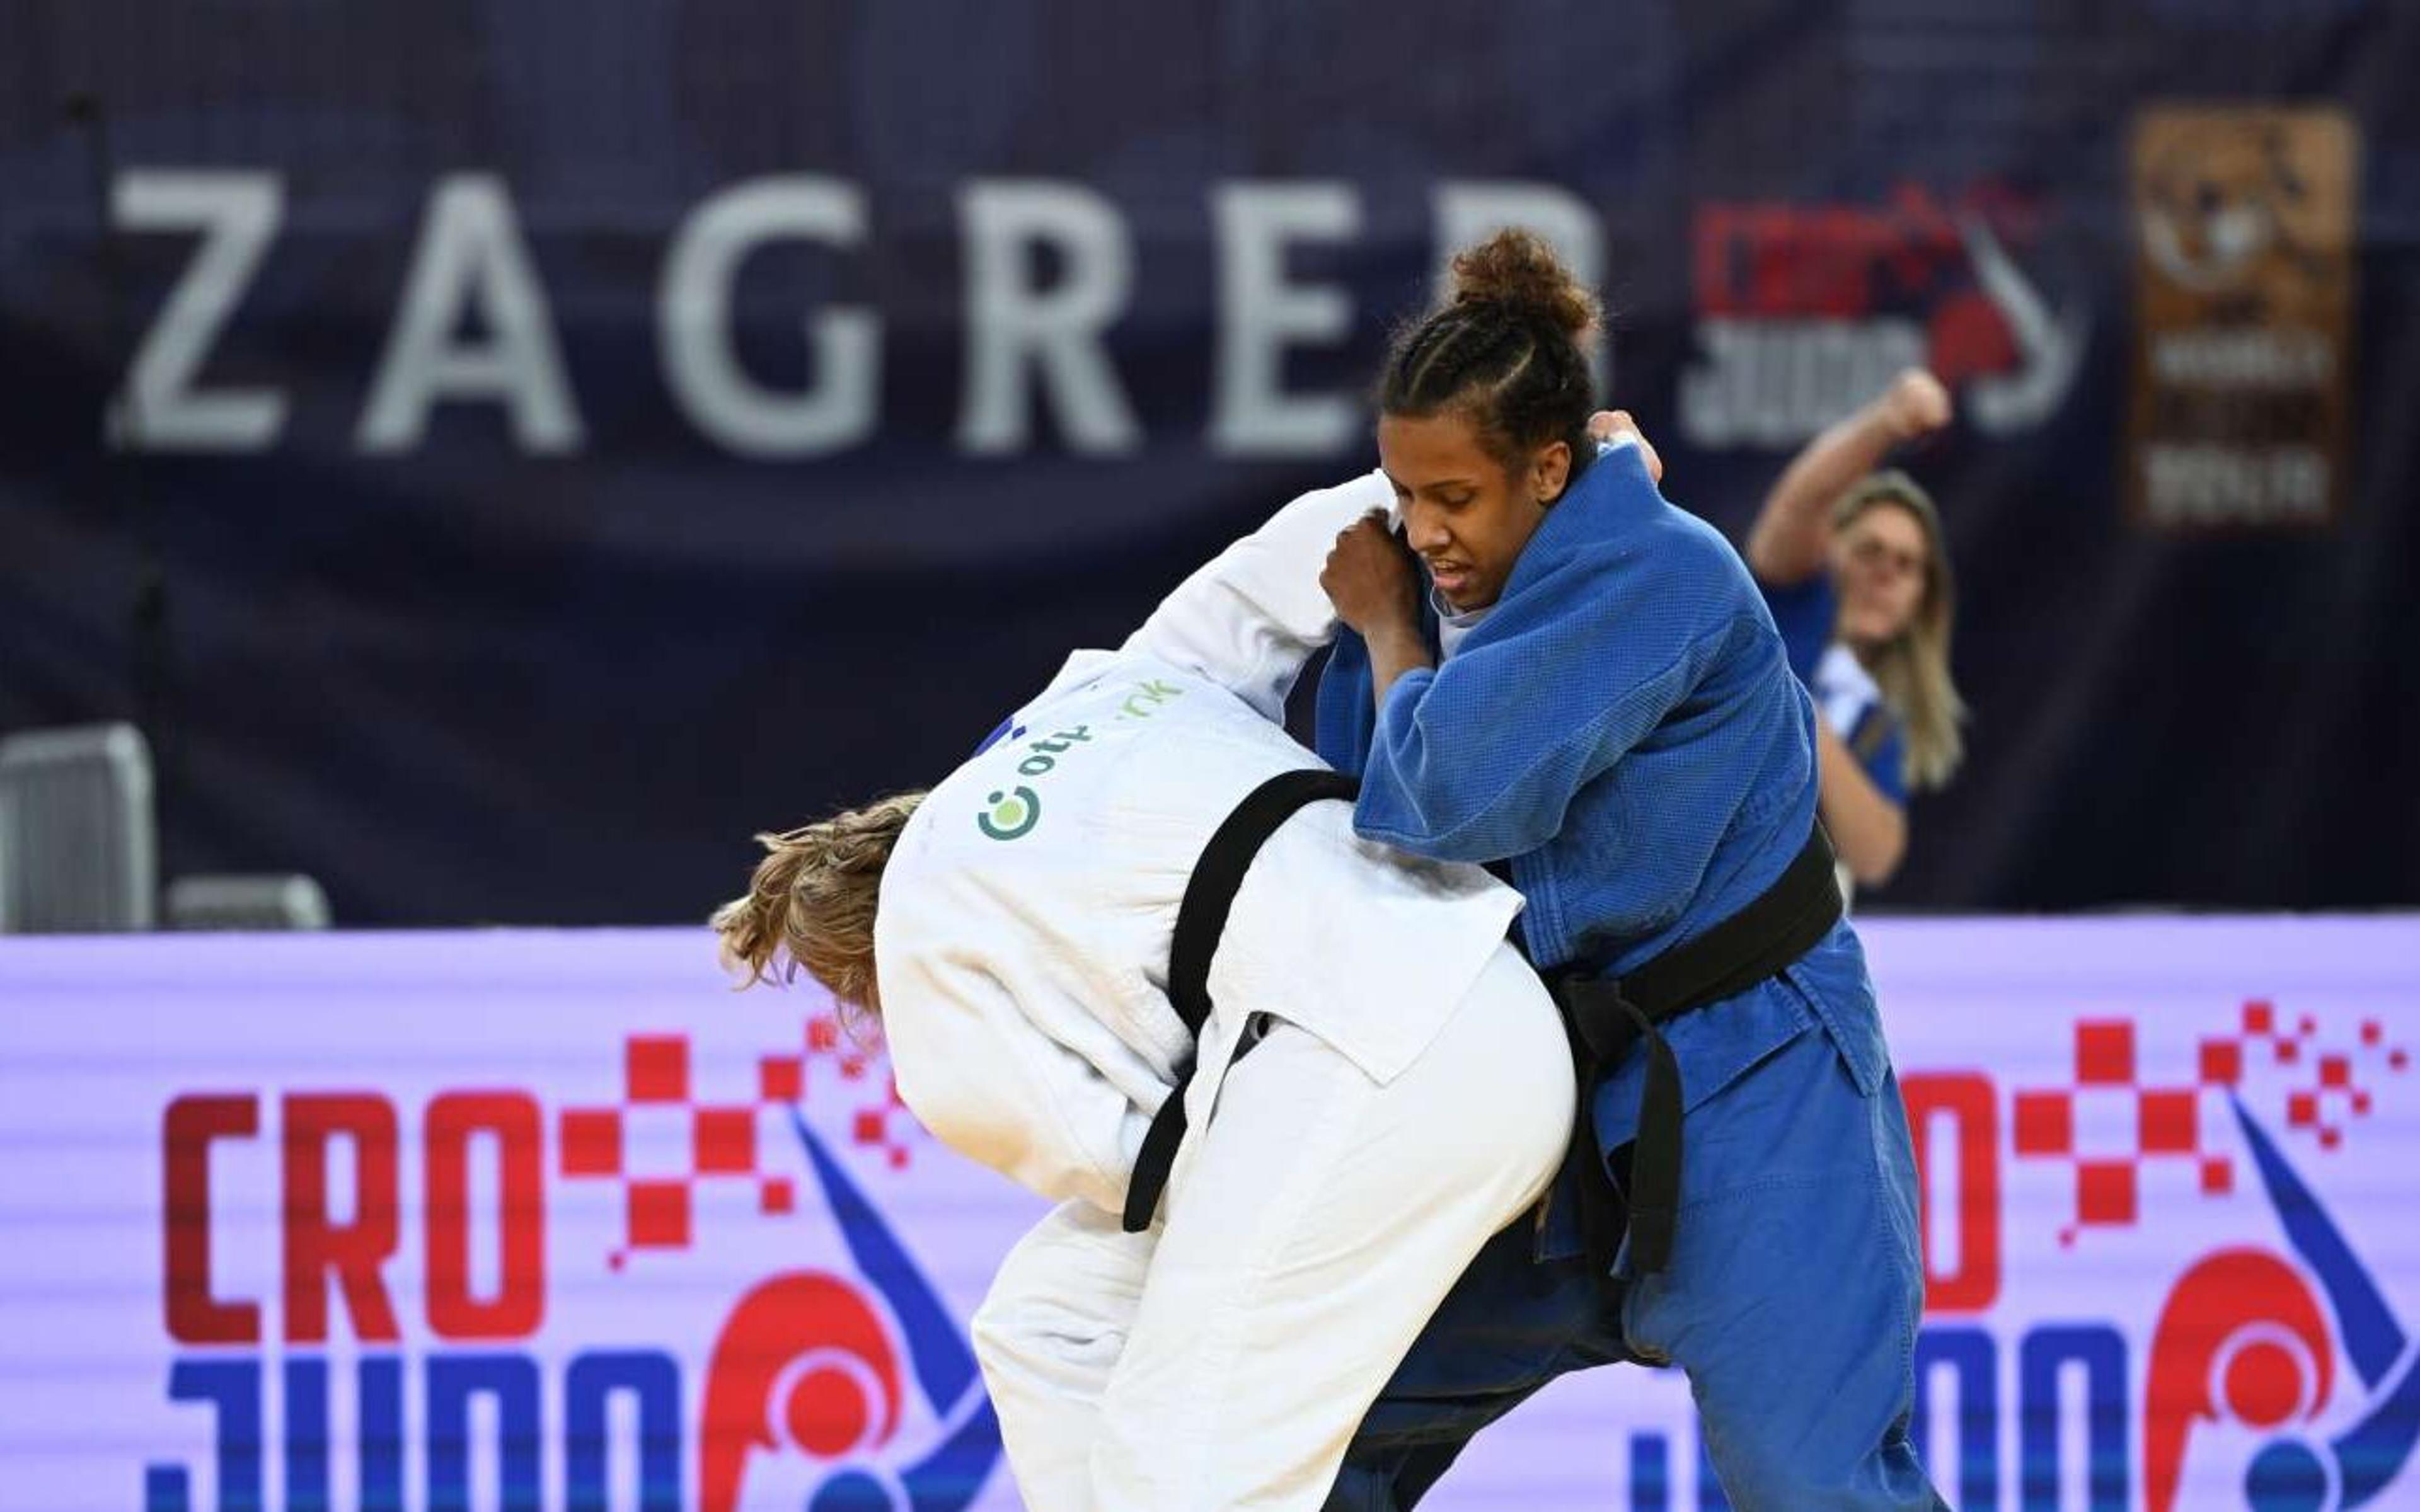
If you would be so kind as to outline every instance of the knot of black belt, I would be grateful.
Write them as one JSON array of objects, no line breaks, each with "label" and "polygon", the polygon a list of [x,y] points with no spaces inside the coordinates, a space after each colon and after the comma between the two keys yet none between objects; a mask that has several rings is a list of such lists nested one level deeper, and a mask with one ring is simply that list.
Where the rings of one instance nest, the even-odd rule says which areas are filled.
[{"label": "knot of black belt", "polygon": [[[1832,849],[1819,823],[1780,879],[1742,910],[1618,978],[1603,971],[1603,951],[1549,975],[1546,982],[1565,1015],[1580,1073],[1581,1115],[1575,1128],[1574,1156],[1585,1174],[1579,1189],[1579,1216],[1590,1258],[1603,1275],[1613,1265],[1626,1221],[1634,1267],[1642,1275],[1663,1271],[1670,1258],[1681,1204],[1684,1090],[1678,1061],[1659,1026],[1679,1016],[1739,995],[1794,963],[1824,936],[1843,914]],[[1591,1090],[1643,1040],[1648,1056],[1626,1193],[1613,1194],[1603,1153],[1595,1150]]]}]

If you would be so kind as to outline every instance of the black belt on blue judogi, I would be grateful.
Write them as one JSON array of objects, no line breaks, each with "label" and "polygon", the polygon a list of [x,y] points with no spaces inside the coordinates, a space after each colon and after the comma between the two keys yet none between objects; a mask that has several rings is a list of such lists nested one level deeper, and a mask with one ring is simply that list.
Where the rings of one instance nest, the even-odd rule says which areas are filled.
[{"label": "black belt on blue judogi", "polygon": [[[1775,884],[1736,914],[1617,978],[1604,971],[1607,950],[1568,964],[1545,978],[1574,1040],[1582,1099],[1574,1152],[1585,1174],[1579,1189],[1580,1220],[1589,1256],[1601,1276],[1611,1269],[1626,1225],[1637,1273],[1660,1273],[1669,1260],[1681,1200],[1683,1089],[1676,1057],[1658,1027],[1682,1015],[1737,995],[1784,969],[1822,940],[1843,913],[1832,848],[1819,822],[1797,856]],[[1603,1156],[1595,1149],[1590,1091],[1643,1039],[1649,1059],[1625,1194],[1614,1194]]]},{"label": "black belt on blue judogi", "polygon": [[[1309,769],[1280,773],[1253,790],[1214,833],[1191,874],[1180,904],[1170,954],[1167,995],[1196,1043],[1212,1010],[1207,980],[1211,964],[1246,872],[1264,842],[1291,816],[1309,804],[1325,799],[1355,800],[1357,781],[1333,770]],[[1185,1102],[1196,1062],[1189,1060],[1152,1120],[1136,1163],[1123,1214],[1124,1231],[1140,1232],[1151,1226],[1187,1127]],[[1321,906],[1328,900],[1306,900],[1306,906]]]}]

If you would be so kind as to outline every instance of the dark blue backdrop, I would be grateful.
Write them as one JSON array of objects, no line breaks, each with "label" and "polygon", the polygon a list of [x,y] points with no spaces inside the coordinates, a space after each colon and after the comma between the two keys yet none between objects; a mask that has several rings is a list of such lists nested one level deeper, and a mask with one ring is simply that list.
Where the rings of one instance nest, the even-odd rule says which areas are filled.
[{"label": "dark blue backdrop", "polygon": [[[2420,394],[2420,13],[2373,3],[1978,5],[1948,20],[1897,4],[1396,5],[675,3],[0,0],[0,730],[141,714],[161,741],[166,870],[310,871],[353,924],[697,918],[743,881],[750,832],[939,774],[1074,645],[1114,640],[1187,569],[1286,496],[1371,464],[1357,403],[1390,323],[1422,300],[1453,203],[1511,183],[1588,245],[1615,316],[1610,388],[1659,441],[1671,494],[1737,533],[1805,430],[1912,352],[1954,380],[1962,423],[1911,464],[1943,500],[1965,594],[1956,666],[1975,709],[1968,771],[1917,808],[1908,867],[1874,905],[2034,910],[2131,903],[2322,908],[2420,902],[2420,566],[2412,416]],[[2335,106],[2359,134],[2349,458],[2324,528],[2168,535],[2131,522],[2124,504],[2137,284],[2128,134],[2149,109],[2207,101]],[[674,345],[727,355],[721,383],[798,424],[788,455],[753,454]],[[768,180],[778,234],[714,279],[708,212]],[[105,446],[103,412],[142,355],[155,365],[132,447]],[[796,413],[859,380],[867,398],[819,442]],[[1016,322],[1055,311],[1074,340],[1018,347]],[[855,316],[877,357],[811,347]],[[407,352],[415,308],[439,356]]]}]

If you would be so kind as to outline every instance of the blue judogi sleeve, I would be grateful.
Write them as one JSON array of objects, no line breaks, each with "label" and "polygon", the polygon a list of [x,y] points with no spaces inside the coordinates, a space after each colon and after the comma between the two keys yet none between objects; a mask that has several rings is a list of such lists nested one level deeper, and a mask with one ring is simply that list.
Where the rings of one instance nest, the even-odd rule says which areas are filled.
[{"label": "blue judogi sleeve", "polygon": [[1390,690],[1377,718],[1357,815],[1358,832],[1410,852],[1443,859],[1494,861],[1538,848],[1560,831],[1573,796],[1652,733],[1700,681],[1721,647],[1719,635],[1668,641],[1625,632],[1608,602],[1580,612],[1584,594],[1554,593],[1559,607],[1479,640],[1510,615],[1499,609],[1444,668],[1408,672]]}]

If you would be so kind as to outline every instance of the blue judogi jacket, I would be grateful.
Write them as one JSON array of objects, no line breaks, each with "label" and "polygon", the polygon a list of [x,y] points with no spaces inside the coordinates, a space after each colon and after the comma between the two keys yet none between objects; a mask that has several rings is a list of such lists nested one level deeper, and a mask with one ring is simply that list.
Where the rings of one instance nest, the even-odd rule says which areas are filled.
[{"label": "blue judogi jacket", "polygon": [[[1520,928],[1533,963],[1544,971],[1585,960],[1619,975],[1740,910],[1775,882],[1806,842],[1817,803],[1813,711],[1745,564],[1717,531],[1662,500],[1636,447],[1606,451],[1569,486],[1523,549],[1498,602],[1442,667],[1405,673],[1375,709],[1366,644],[1343,631],[1317,694],[1315,741],[1321,756],[1363,780],[1355,821],[1361,835],[1424,856],[1505,864],[1528,904]],[[1862,1091],[1878,1088],[1888,1065],[1860,946],[1846,920],[1795,965],[1738,997],[1674,1021],[1665,1028],[1683,1072],[1684,1109],[1694,1108],[1784,1042],[1820,1024]],[[1597,1089],[1593,1120],[1605,1152],[1633,1137],[1646,1057],[1637,1049]]]}]

